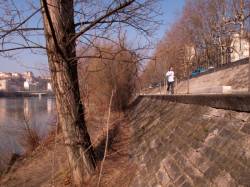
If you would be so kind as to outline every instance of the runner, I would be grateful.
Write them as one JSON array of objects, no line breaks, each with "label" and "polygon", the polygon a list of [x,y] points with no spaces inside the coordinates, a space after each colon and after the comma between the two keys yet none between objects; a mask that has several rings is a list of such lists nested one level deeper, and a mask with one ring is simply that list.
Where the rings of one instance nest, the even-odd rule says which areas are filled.
[{"label": "runner", "polygon": [[167,86],[167,94],[171,95],[169,94],[174,94],[174,73],[172,65],[169,69],[169,70],[166,74],[167,84],[168,88]]}]

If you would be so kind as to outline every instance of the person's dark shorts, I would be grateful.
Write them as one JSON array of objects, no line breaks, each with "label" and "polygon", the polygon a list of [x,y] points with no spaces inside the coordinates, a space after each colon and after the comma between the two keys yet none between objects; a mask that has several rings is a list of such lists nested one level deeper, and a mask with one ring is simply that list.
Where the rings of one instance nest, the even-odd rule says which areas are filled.
[{"label": "person's dark shorts", "polygon": [[167,91],[171,90],[170,89],[170,87],[172,91],[174,87],[174,82],[168,82],[167,85],[168,83]]}]

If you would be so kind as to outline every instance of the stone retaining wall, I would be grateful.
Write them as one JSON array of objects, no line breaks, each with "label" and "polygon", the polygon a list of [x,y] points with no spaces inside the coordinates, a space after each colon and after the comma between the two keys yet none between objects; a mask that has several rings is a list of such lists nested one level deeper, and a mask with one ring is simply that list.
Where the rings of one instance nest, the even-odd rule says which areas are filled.
[{"label": "stone retaining wall", "polygon": [[[205,106],[172,102],[166,97],[139,97],[131,106],[127,113],[128,124],[133,128],[133,137],[131,141],[131,160],[138,167],[135,177],[131,182],[130,186],[139,187],[153,186],[157,187],[174,186],[188,187],[190,186],[199,187],[214,186],[223,187],[250,186],[250,114],[245,112],[239,112],[213,108]],[[201,96],[199,102],[210,103],[208,102],[216,103],[209,97],[205,102]],[[236,103],[235,99],[232,99],[227,105],[224,100],[224,107],[228,108],[230,102]],[[170,97],[174,100],[185,100],[184,97]],[[194,98],[189,98],[188,102],[194,102]],[[222,106],[218,102],[216,106]],[[243,107],[243,110],[249,110],[247,109]]]},{"label": "stone retaining wall", "polygon": [[238,111],[243,112],[250,112],[250,94],[206,94],[203,94],[199,95],[172,95],[174,96],[166,95],[144,95],[138,97],[148,97],[154,99],[165,101],[179,102],[181,103],[190,104],[194,104],[213,107],[215,108],[222,109]]}]

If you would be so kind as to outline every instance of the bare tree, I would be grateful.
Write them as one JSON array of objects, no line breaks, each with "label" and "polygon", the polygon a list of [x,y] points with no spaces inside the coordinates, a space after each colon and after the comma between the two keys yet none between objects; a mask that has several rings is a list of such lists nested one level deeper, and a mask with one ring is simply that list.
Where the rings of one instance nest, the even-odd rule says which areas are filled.
[{"label": "bare tree", "polygon": [[230,25],[238,26],[239,28],[238,33],[239,31],[240,41],[242,38],[247,40],[248,42],[249,50],[248,48],[249,58],[249,65],[248,88],[248,92],[250,92],[250,26],[249,22],[250,16],[250,1],[248,0],[243,0],[237,1],[233,0],[232,3],[233,4],[232,9],[232,15],[229,16],[224,19],[224,23]]},{"label": "bare tree", "polygon": [[40,5],[35,1],[30,0],[25,3],[11,0],[7,1],[1,0],[0,11],[1,16],[0,21],[0,29],[1,55],[12,56],[14,51],[27,49],[41,53],[38,49],[46,50],[56,101],[59,120],[65,139],[65,143],[67,146],[67,152],[72,169],[74,182],[76,186],[81,186],[86,183],[95,171],[96,163],[94,153],[84,117],[84,106],[80,98],[80,93],[77,69],[78,58],[89,58],[85,53],[78,57],[76,51],[78,43],[90,47],[95,47],[93,41],[99,38],[112,39],[111,35],[116,35],[116,28],[128,27],[140,32],[144,36],[150,35],[155,25],[158,12],[155,8],[156,0],[112,0],[102,1],[96,0],[92,1],[86,0],[64,0],[60,1],[56,0],[40,0]]},{"label": "bare tree", "polygon": [[[170,64],[174,65],[179,77],[184,77],[188,76],[192,70],[198,67],[220,66],[230,62],[230,54],[234,51],[238,52],[231,45],[235,33],[239,34],[241,39],[249,33],[250,26],[249,22],[250,12],[250,0],[203,0],[199,1],[187,0],[182,13],[180,17],[166,34],[159,44],[154,55],[158,59],[157,63],[151,61],[147,67],[144,76],[147,79],[160,69],[166,71],[166,67]],[[194,57],[188,66],[190,68],[183,68],[188,65],[185,63],[186,55],[188,50],[185,50],[185,45],[194,49],[195,53]],[[150,68],[156,69],[156,71],[150,70]],[[190,69],[191,71],[186,71],[186,69]],[[150,76],[145,74],[152,74]]]}]

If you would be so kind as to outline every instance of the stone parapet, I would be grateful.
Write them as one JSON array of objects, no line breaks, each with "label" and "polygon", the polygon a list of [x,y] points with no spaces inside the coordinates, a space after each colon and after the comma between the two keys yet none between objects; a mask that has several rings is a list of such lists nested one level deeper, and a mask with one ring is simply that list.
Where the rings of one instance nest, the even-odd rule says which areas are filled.
[{"label": "stone parapet", "polygon": [[231,110],[243,112],[250,112],[250,94],[202,94],[198,95],[142,95],[138,97],[146,97],[159,100],[166,100],[168,101],[181,103],[188,104],[193,104],[198,105],[207,106],[220,109]]}]

